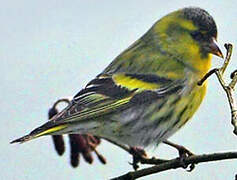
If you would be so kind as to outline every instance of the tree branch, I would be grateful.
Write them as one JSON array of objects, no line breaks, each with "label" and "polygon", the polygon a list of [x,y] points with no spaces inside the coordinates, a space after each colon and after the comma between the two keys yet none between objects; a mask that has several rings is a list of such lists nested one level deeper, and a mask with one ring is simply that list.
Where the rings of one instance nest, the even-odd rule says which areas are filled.
[{"label": "tree branch", "polygon": [[[141,177],[149,175],[163,171],[179,168],[183,168],[183,165],[179,158],[174,158],[176,159],[172,159],[167,162],[161,164],[158,162],[159,165],[151,166],[153,167],[146,168],[139,170],[131,172],[129,172],[121,176],[114,178],[110,179],[113,180],[132,180],[137,179]],[[237,159],[237,152],[226,152],[224,153],[219,153],[207,154],[190,156],[184,159],[184,163],[187,165],[195,163],[193,164],[196,164],[206,162],[217,161],[231,159]],[[153,162],[152,163],[152,159],[150,163],[155,164],[157,163],[155,159],[154,158]]]}]

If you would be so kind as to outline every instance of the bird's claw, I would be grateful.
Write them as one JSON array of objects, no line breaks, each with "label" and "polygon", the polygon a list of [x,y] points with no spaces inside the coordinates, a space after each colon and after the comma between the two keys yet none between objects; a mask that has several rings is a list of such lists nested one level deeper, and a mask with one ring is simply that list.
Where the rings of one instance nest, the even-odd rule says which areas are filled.
[{"label": "bird's claw", "polygon": [[[194,155],[193,153],[183,146],[178,145],[180,146],[177,148],[177,149],[179,153],[179,157],[181,166],[185,169],[188,171],[186,172],[190,172],[195,168],[195,164],[194,163],[190,164],[190,166],[189,165],[185,163],[185,159],[189,157]],[[186,168],[188,168],[189,166],[189,169]]]},{"label": "bird's claw", "polygon": [[[181,145],[176,144],[167,140],[162,142],[164,143],[172,147],[173,147],[178,150],[179,155],[178,159],[180,160],[180,165],[185,169],[189,168],[188,167],[188,164],[185,163],[185,159],[189,157],[194,155],[194,153],[193,153],[189,150],[183,146]],[[190,164],[189,169],[186,171],[190,172],[195,168],[195,164]]]}]

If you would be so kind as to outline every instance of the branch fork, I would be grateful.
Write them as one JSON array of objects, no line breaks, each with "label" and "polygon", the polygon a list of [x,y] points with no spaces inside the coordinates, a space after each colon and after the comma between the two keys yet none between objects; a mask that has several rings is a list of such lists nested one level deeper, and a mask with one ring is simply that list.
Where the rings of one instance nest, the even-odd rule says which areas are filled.
[{"label": "branch fork", "polygon": [[229,63],[231,58],[233,46],[230,44],[225,44],[225,47],[227,51],[226,56],[226,57],[222,66],[223,67],[213,69],[208,72],[197,84],[201,86],[212,74],[216,74],[217,78],[223,89],[226,93],[231,111],[231,124],[233,125],[234,129],[233,133],[236,135],[237,135],[237,104],[234,98],[234,89],[237,82],[237,70],[231,73],[230,77],[231,79],[231,81],[228,85],[228,83],[224,81],[224,74]]}]

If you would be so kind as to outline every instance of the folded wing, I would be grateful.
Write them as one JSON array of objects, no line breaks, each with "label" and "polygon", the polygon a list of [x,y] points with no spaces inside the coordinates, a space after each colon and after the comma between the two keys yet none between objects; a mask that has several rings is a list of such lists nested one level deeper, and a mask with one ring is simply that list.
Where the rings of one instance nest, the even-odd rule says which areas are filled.
[{"label": "folded wing", "polygon": [[55,134],[55,132],[60,133],[63,129],[67,128],[69,124],[74,123],[84,122],[93,119],[97,119],[97,117],[101,117],[110,113],[114,113],[116,111],[121,111],[135,105],[144,103],[156,100],[170,94],[177,93],[183,90],[185,84],[185,80],[174,80],[162,77],[152,74],[137,74],[121,73],[117,73],[112,75],[102,74],[98,76],[87,84],[87,86],[75,95],[70,105],[66,108],[60,113],[53,117],[53,119],[45,124],[34,130],[28,135],[14,141],[11,143],[18,142],[24,142],[31,139],[45,135]]}]

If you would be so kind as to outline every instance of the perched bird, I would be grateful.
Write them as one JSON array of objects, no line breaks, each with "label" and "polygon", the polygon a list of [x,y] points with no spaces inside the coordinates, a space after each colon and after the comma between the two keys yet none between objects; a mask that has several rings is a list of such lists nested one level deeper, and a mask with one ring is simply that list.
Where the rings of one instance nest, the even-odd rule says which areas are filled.
[{"label": "perched bird", "polygon": [[139,39],[113,60],[103,72],[87,84],[85,88],[75,95],[69,106],[56,115],[48,122],[34,130],[29,134],[12,142],[23,142],[46,135],[77,134],[83,134],[87,133],[113,141],[131,146],[145,147],[152,144],[156,145],[165,140],[182,127],[193,115],[200,105],[206,93],[206,84],[198,87],[197,83],[208,71],[211,65],[211,54],[223,57],[222,53],[216,44],[217,32],[217,28],[215,22],[210,14],[204,10],[199,8],[189,7],[172,12],[159,20]]}]

